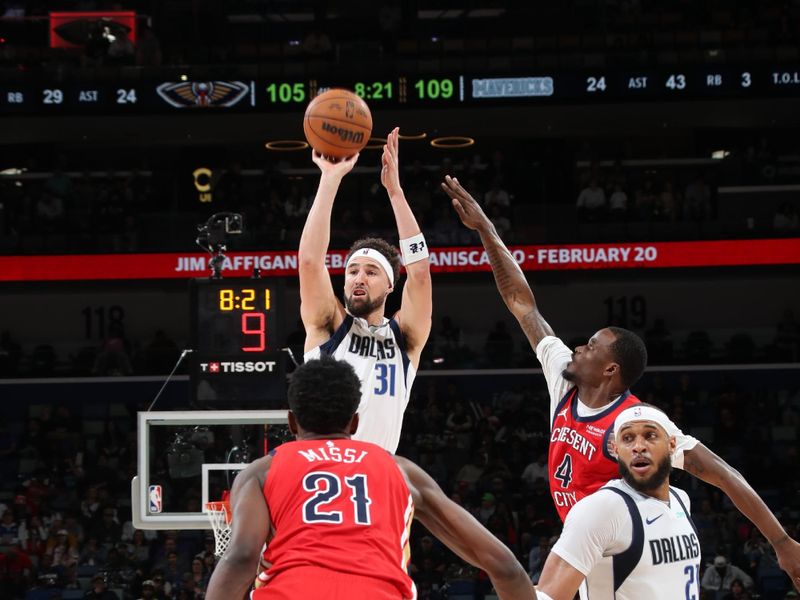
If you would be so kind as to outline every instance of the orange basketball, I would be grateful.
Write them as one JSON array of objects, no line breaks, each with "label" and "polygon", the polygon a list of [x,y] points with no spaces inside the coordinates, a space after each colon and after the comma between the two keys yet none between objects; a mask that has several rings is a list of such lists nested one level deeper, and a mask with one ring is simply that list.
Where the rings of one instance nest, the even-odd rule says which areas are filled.
[{"label": "orange basketball", "polygon": [[342,158],[352,156],[361,150],[369,141],[372,129],[372,119],[370,111],[365,101],[351,91],[343,89],[332,89],[318,95],[309,103],[304,116],[304,131],[306,139],[315,150],[327,157]]}]

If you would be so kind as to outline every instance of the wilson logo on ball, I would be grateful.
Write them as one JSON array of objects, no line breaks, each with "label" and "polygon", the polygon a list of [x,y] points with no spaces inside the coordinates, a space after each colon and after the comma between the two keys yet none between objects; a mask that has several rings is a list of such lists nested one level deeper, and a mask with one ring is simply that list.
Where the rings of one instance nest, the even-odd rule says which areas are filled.
[{"label": "wilson logo on ball", "polygon": [[322,130],[332,134],[338,136],[341,141],[348,142],[356,144],[364,142],[364,132],[355,132],[355,131],[334,125],[326,121],[323,121],[321,126]]},{"label": "wilson logo on ball", "polygon": [[344,158],[352,156],[365,147],[372,133],[372,117],[365,101],[351,91],[342,89],[330,89],[316,96],[307,106],[303,122],[303,129],[307,140],[317,153],[329,158]]}]

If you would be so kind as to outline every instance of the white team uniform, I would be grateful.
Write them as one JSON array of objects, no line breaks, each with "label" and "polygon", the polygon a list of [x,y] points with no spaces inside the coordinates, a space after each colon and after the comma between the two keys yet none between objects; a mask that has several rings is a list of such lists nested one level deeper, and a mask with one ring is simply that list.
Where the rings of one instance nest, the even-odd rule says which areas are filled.
[{"label": "white team uniform", "polygon": [[683,490],[670,487],[670,498],[668,503],[638,492],[618,478],[577,503],[568,514],[561,536],[551,550],[585,576],[589,600],[671,600],[699,598],[700,544],[695,527],[691,519],[689,498]]},{"label": "white team uniform", "polygon": [[361,382],[361,400],[358,408],[359,424],[353,439],[375,443],[392,453],[396,451],[399,442],[404,412],[409,400],[410,390],[417,371],[406,354],[405,342],[396,321],[384,318],[381,326],[369,326],[366,320],[347,314],[341,325],[328,341],[304,354],[305,361],[326,355],[345,361],[352,365]]},{"label": "white team uniform", "polygon": [[[537,357],[542,366],[548,389],[550,399],[549,418],[551,429],[554,422],[555,412],[562,399],[573,389],[574,383],[567,381],[562,375],[564,369],[571,360],[573,351],[560,339],[554,336],[546,336],[539,343],[535,349]],[[672,456],[672,466],[683,470],[684,451],[693,449],[699,442],[692,436],[684,434],[670,419],[671,428],[668,433],[676,438],[676,448]],[[577,413],[580,418],[592,417],[605,411],[619,398],[615,398],[607,404],[596,408],[590,408],[584,404],[577,397]]]}]

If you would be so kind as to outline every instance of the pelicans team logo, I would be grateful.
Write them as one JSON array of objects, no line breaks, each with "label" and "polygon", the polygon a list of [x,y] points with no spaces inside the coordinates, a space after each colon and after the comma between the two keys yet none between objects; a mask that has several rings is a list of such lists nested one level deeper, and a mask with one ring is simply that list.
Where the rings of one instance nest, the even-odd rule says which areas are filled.
[{"label": "pelicans team logo", "polygon": [[166,82],[157,86],[156,91],[167,103],[176,108],[207,107],[224,107],[228,108],[237,105],[251,90],[252,83],[248,84],[240,81],[223,81],[195,82],[190,81],[182,82]]}]

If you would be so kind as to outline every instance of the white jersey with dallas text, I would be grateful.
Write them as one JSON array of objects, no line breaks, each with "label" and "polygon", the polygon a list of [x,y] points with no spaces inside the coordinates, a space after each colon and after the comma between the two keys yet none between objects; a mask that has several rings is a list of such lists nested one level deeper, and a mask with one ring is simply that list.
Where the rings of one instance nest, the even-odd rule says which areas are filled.
[{"label": "white jersey with dallas text", "polygon": [[394,319],[384,319],[382,325],[370,326],[366,320],[348,314],[329,340],[304,354],[305,361],[325,355],[347,362],[352,365],[361,382],[361,400],[358,408],[359,424],[353,439],[375,443],[392,453],[396,451],[399,442],[404,412],[409,400],[410,390],[417,371],[406,354],[405,343],[398,324]]},{"label": "white jersey with dallas text", "polygon": [[584,575],[589,600],[678,600],[699,598],[700,545],[696,529],[691,519],[689,498],[683,490],[670,487],[669,501],[665,502],[638,492],[621,479],[617,479],[577,503],[568,514],[563,531],[552,551]]}]

